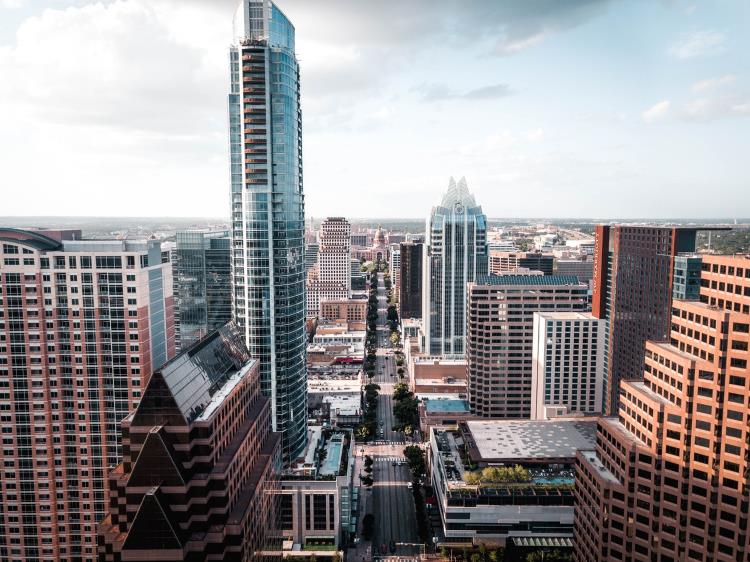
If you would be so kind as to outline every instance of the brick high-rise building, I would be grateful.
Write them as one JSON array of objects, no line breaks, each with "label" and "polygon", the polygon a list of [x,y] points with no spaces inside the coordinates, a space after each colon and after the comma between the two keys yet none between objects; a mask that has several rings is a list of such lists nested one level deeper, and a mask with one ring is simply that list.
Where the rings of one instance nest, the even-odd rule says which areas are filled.
[{"label": "brick high-rise building", "polygon": [[577,462],[575,533],[575,558],[578,562],[603,561],[710,561],[714,562],[747,561],[750,556],[750,536],[748,532],[750,435],[750,373],[748,369],[750,340],[750,261],[747,257],[703,256],[700,301],[675,300],[672,308],[670,337],[668,342],[650,341],[646,343],[643,381],[622,381],[619,418],[605,418],[599,421],[596,451],[579,451]]},{"label": "brick high-rise building", "polygon": [[606,404],[604,409],[608,413],[617,412],[621,380],[643,378],[644,347],[646,340],[667,341],[669,337],[674,259],[681,252],[694,252],[697,229],[678,227],[599,225],[596,229],[592,311],[595,317],[607,320],[608,343],[605,347]]},{"label": "brick high-rise building", "polygon": [[275,524],[278,482],[275,474],[280,465],[280,435],[271,432],[270,401],[260,393],[259,362],[250,356],[240,329],[230,322],[194,345],[154,372],[137,409],[122,422],[124,459],[110,474],[109,512],[99,526],[99,557],[104,562],[135,561],[198,562],[217,560],[240,562],[264,560],[263,550],[275,550],[268,542]]},{"label": "brick high-rise building", "polygon": [[119,424],[139,403],[152,371],[175,353],[171,267],[162,261],[159,241],[81,240],[81,231],[29,231],[0,228],[0,427],[2,431],[0,486],[0,558],[5,560],[72,561],[96,561],[96,523],[106,514],[107,468],[118,464],[122,458]]},{"label": "brick high-rise building", "polygon": [[540,252],[509,252],[491,251],[489,255],[489,273],[497,275],[508,272],[514,272],[520,269],[524,269],[541,271],[545,275],[552,275],[554,271],[554,256],[551,254],[544,254]]},{"label": "brick high-rise building", "polygon": [[502,276],[484,276],[468,284],[466,342],[466,353],[470,407],[473,414],[483,417],[510,418],[529,418],[531,414],[533,362],[532,358],[534,317],[535,311],[586,311],[588,285],[581,283],[574,277],[531,275],[506,275]]},{"label": "brick high-rise building", "polygon": [[400,318],[422,318],[422,267],[424,246],[423,242],[401,242],[400,247],[399,296]]}]

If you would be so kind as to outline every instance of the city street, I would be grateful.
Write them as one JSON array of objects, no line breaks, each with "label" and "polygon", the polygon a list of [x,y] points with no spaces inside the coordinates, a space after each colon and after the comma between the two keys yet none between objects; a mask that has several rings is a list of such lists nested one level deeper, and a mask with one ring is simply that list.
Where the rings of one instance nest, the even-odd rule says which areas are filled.
[{"label": "city street", "polygon": [[[401,545],[397,543],[418,543],[416,518],[412,493],[408,486],[411,476],[402,452],[406,445],[403,433],[391,431],[395,421],[392,411],[392,393],[397,377],[394,356],[388,354],[389,332],[386,320],[387,302],[383,274],[378,276],[378,347],[376,365],[376,374],[372,381],[381,387],[378,403],[378,436],[372,444],[358,445],[355,473],[363,469],[364,455],[372,456],[374,462],[372,474],[375,482],[371,492],[362,487],[363,507],[362,514],[371,513],[375,516],[375,527],[370,554],[373,558],[394,557],[409,558],[419,553],[419,547],[414,545]],[[366,556],[368,543],[364,543],[349,560],[363,560]],[[396,552],[392,553],[388,548],[392,540],[396,545]],[[381,552],[381,545],[386,545],[387,553]]]}]

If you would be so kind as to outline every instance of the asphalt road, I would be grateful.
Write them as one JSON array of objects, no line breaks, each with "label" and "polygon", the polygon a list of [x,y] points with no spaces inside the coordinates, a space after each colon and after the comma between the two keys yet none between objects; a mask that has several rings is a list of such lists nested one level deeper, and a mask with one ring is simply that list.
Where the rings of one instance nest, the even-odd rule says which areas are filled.
[{"label": "asphalt road", "polygon": [[[366,511],[375,515],[375,530],[370,551],[372,557],[382,557],[380,550],[381,545],[389,546],[391,541],[395,543],[418,543],[418,537],[416,519],[412,493],[408,486],[411,476],[407,464],[393,466],[400,460],[404,460],[403,453],[406,439],[402,433],[391,431],[395,421],[392,411],[392,400],[393,386],[397,379],[394,356],[388,354],[389,332],[386,320],[387,306],[382,272],[378,277],[378,346],[375,376],[372,380],[381,387],[378,408],[379,431],[383,428],[383,437],[379,435],[374,444],[359,446],[355,470],[359,470],[364,455],[372,456],[374,461],[373,470],[374,483],[372,491],[361,490],[367,497],[365,501]],[[397,544],[396,554],[388,551],[387,556],[411,557],[419,553],[419,546]],[[358,556],[365,551],[358,549]]]}]

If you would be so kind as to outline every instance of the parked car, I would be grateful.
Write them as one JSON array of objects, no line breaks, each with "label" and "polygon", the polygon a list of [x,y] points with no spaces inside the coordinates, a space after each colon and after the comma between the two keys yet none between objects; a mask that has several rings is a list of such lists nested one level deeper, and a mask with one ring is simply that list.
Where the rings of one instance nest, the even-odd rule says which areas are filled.
[{"label": "parked car", "polygon": [[395,554],[396,550],[396,545],[394,541],[390,541],[389,546],[389,547],[391,554]]},{"label": "parked car", "polygon": [[385,543],[381,543],[380,548],[381,555],[382,554],[387,554],[387,547]]},{"label": "parked car", "polygon": [[412,490],[413,486],[412,482],[408,482],[407,484],[407,488]]}]

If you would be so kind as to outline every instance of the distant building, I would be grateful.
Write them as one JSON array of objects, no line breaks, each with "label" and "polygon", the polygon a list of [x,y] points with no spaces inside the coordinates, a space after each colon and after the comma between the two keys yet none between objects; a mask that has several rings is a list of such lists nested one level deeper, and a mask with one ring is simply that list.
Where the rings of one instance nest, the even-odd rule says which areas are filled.
[{"label": "distant building", "polygon": [[643,379],[645,341],[669,341],[675,256],[684,252],[695,252],[696,227],[659,227],[655,226],[599,225],[596,229],[596,244],[594,260],[593,298],[592,311],[594,316],[607,320],[608,340],[605,347],[606,399],[606,413],[617,413],[621,379]]},{"label": "distant building", "polygon": [[228,231],[177,231],[172,266],[175,303],[175,337],[177,350],[184,349],[206,336],[210,332],[223,325],[231,319],[231,240]]},{"label": "distant building", "polygon": [[490,252],[489,263],[489,270],[491,274],[500,274],[510,272],[514,272],[520,269],[524,269],[540,271],[545,275],[552,275],[554,268],[554,256],[550,254],[544,254],[536,252]]},{"label": "distant building", "polygon": [[422,275],[424,244],[420,242],[404,242],[400,244],[399,297],[400,318],[422,318]]},{"label": "distant building", "polygon": [[152,372],[175,354],[171,266],[163,262],[159,241],[85,240],[79,230],[53,231],[0,228],[0,409],[2,413],[4,471],[1,478],[0,499],[4,520],[0,537],[1,559],[96,561],[96,522],[105,517],[108,501],[106,469],[122,461],[123,448],[117,423],[138,406]]},{"label": "distant building", "polygon": [[618,417],[600,419],[595,447],[578,453],[575,493],[576,503],[574,561],[585,562],[592,560],[646,562],[661,560],[709,562],[747,560],[750,550],[747,528],[749,443],[748,438],[750,298],[750,259],[744,257],[703,255],[700,300],[673,300],[668,341],[649,341],[645,344],[643,380],[622,380]]},{"label": "distant building", "polygon": [[555,274],[562,275],[576,276],[583,282],[589,282],[593,277],[593,260],[589,257],[582,257],[577,259],[571,258],[560,258],[555,260],[554,265]]},{"label": "distant building", "polygon": [[368,247],[370,238],[367,233],[351,233],[351,247]]},{"label": "distant building", "polygon": [[531,414],[533,360],[532,362],[534,312],[549,311],[585,311],[588,306],[587,296],[588,285],[580,283],[576,277],[530,275],[483,276],[468,284],[467,327],[468,333],[466,354],[470,403],[473,414],[483,417],[512,418],[529,418]]},{"label": "distant building", "polygon": [[433,208],[427,222],[426,234],[427,240],[424,250],[423,261],[422,307],[425,337],[425,352],[429,355],[463,355],[465,350],[466,330],[466,285],[479,277],[487,274],[487,219],[468,189],[464,177],[457,183],[452,177],[440,204]]},{"label": "distant building", "polygon": [[305,272],[307,273],[312,267],[316,266],[318,261],[319,244],[316,240],[315,242],[309,242],[305,244]]},{"label": "distant building", "polygon": [[535,312],[533,321],[532,386],[531,419],[541,420],[574,414],[601,415],[604,381],[604,347],[606,339],[605,321],[583,312]]},{"label": "distant building", "polygon": [[260,393],[258,362],[250,356],[244,344],[242,333],[235,325],[229,323],[155,371],[136,410],[122,421],[123,462],[110,472],[109,512],[99,525],[99,561],[114,562],[129,560],[181,562],[220,560],[246,562],[266,559],[262,551],[278,549],[269,544],[277,511],[275,490],[278,486],[274,472],[280,461],[280,435],[271,432],[270,401]]},{"label": "distant building", "polygon": [[346,321],[351,323],[362,322],[366,322],[367,309],[368,303],[367,297],[363,295],[363,298],[356,298],[337,300],[325,300],[320,303],[320,309],[319,318],[331,321]]},{"label": "distant building", "polygon": [[[526,541],[533,541],[537,545],[572,547],[574,512],[573,488],[576,452],[593,446],[597,422],[590,420],[533,421],[529,420],[483,420],[458,422],[458,429],[432,428],[429,437],[431,480],[446,542],[507,546],[524,546]],[[518,467],[515,477],[482,478],[482,470],[488,467]]]}]

